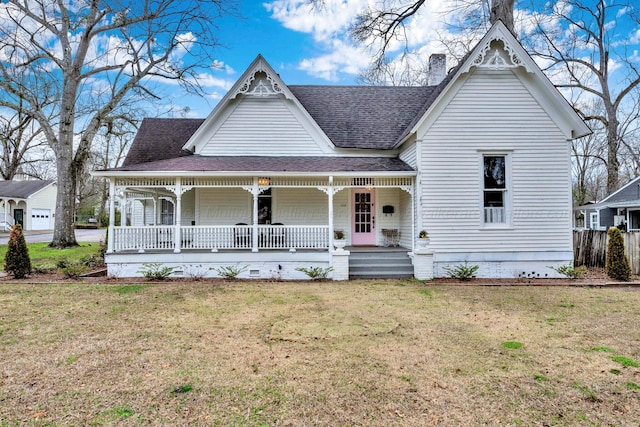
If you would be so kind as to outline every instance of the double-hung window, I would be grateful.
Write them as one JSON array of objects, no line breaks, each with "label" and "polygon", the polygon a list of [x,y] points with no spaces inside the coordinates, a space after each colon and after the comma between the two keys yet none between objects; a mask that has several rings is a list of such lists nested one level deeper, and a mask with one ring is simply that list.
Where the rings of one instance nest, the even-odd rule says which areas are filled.
[{"label": "double-hung window", "polygon": [[483,157],[483,223],[486,225],[507,225],[508,191],[508,172],[507,155],[484,154]]}]

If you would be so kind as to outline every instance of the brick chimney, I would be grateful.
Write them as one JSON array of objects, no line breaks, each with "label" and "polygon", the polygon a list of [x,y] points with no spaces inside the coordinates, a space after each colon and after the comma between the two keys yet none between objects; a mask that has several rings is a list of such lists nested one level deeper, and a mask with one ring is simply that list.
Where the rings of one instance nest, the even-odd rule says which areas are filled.
[{"label": "brick chimney", "polygon": [[446,74],[446,54],[432,54],[429,58],[429,63],[428,70],[429,74],[428,79],[428,85],[431,86],[437,85],[445,78]]}]

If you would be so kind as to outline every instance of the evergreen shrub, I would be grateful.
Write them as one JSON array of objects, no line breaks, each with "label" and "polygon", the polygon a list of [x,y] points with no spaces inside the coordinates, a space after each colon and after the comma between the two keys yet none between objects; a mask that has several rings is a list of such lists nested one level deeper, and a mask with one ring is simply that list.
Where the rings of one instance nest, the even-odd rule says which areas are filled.
[{"label": "evergreen shrub", "polygon": [[624,240],[621,231],[615,227],[611,227],[608,231],[608,236],[609,238],[606,255],[606,264],[605,262],[606,274],[612,279],[622,281],[630,281],[631,271],[630,266],[627,258],[624,252]]},{"label": "evergreen shrub", "polygon": [[4,268],[5,272],[12,274],[15,279],[20,279],[31,273],[32,269],[28,250],[21,225],[16,223],[11,229],[9,237],[7,250],[4,261]]}]

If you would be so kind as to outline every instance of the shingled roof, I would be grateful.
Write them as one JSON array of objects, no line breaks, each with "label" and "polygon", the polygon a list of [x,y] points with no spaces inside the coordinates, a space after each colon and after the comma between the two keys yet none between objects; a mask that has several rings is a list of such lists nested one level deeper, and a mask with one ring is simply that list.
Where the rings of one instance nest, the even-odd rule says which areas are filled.
[{"label": "shingled roof", "polygon": [[0,181],[0,197],[5,198],[10,198],[25,199],[37,192],[43,189],[55,181],[52,180],[29,180],[25,181]]},{"label": "shingled roof", "polygon": [[190,154],[183,151],[182,147],[204,121],[204,119],[162,118],[145,118],[141,124],[124,161],[123,166],[174,158]]},{"label": "shingled roof", "polygon": [[[335,145],[340,148],[373,149],[383,150],[392,149],[405,133],[410,124],[415,122],[417,114],[424,110],[425,101],[431,97],[435,87],[343,86],[288,86],[294,95]],[[180,157],[191,154],[183,151],[182,147],[204,121],[204,119],[160,118],[145,118],[141,125],[123,164],[125,166]]]},{"label": "shingled roof", "polygon": [[346,172],[409,172],[414,170],[399,158],[379,157],[327,157],[307,156],[283,157],[247,156],[209,156],[191,155],[172,159],[166,159],[153,162],[125,165],[109,171],[136,172],[167,171],[172,172],[245,172],[249,171],[270,172],[314,172],[323,173]]},{"label": "shingled roof", "polygon": [[294,86],[287,86],[298,100],[337,147],[343,148],[376,149],[384,150],[393,148],[404,131],[422,109],[425,102],[435,87],[349,86]]}]

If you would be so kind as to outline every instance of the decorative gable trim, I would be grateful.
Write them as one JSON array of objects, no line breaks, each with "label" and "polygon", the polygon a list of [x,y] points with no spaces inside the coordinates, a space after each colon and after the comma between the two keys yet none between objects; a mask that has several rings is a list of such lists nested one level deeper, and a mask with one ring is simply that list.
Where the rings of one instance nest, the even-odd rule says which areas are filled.
[{"label": "decorative gable trim", "polygon": [[[326,153],[333,153],[335,146],[330,139],[310,115],[274,70],[262,56],[258,55],[238,80],[220,101],[209,115],[183,146],[183,150],[196,154],[200,154],[221,126],[234,112],[243,101],[254,101],[258,100],[275,101],[281,101],[287,109],[307,131],[310,138],[316,142],[319,150]],[[238,153],[247,155],[251,153]]]},{"label": "decorative gable trim", "polygon": [[509,42],[501,31],[497,31],[494,36],[487,40],[479,47],[475,56],[471,60],[466,63],[461,72],[468,72],[471,67],[484,68],[492,70],[502,70],[523,67],[528,73],[535,73],[535,70],[528,65],[520,56]]},{"label": "decorative gable trim", "polygon": [[278,95],[282,95],[287,99],[293,99],[293,95],[288,91],[283,89],[283,85],[281,81],[270,67],[266,63],[260,56],[258,60],[254,62],[254,66],[245,75],[244,79],[240,80],[236,91],[232,94],[232,98],[236,98],[239,95],[258,97],[273,97]]},{"label": "decorative gable trim", "polygon": [[397,143],[396,147],[400,146],[421,128],[432,124],[471,74],[475,69],[494,70],[509,70],[518,77],[536,100],[553,120],[568,140],[591,134],[591,130],[573,108],[552,83],[501,20],[497,21],[472,51],[454,71],[450,77],[445,78],[444,84],[435,100],[428,106],[421,118],[417,120],[405,137]]}]

